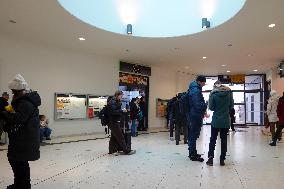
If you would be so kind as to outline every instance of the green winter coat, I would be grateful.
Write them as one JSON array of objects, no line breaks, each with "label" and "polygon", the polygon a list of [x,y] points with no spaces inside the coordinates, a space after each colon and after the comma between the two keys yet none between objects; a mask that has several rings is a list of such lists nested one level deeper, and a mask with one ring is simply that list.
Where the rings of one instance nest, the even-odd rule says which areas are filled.
[{"label": "green winter coat", "polygon": [[232,93],[229,87],[224,86],[220,86],[222,87],[216,88],[211,92],[209,99],[209,109],[214,112],[212,120],[211,125],[216,128],[230,128],[231,124],[230,117],[230,111],[233,107],[234,103]]}]

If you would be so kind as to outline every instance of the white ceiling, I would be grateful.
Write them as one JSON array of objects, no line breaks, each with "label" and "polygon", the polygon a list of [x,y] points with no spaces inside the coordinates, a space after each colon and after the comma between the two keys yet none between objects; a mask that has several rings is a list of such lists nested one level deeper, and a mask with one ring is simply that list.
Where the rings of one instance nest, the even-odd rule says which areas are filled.
[{"label": "white ceiling", "polygon": [[[283,10],[284,4],[284,0],[248,0],[242,10],[232,19],[219,27],[210,29],[204,32],[192,35],[172,38],[143,38],[120,35],[101,30],[82,22],[71,15],[62,8],[56,0],[0,0],[0,34],[33,42],[34,43],[57,47],[75,50],[79,52],[84,52],[118,58],[125,61],[149,65],[167,66],[171,69],[185,71],[193,73],[216,74],[226,73],[226,70],[230,70],[234,73],[256,73],[251,70],[256,69],[263,73],[270,68],[276,66],[284,57],[284,14]],[[272,29],[267,26],[272,23],[276,23],[276,27]],[[77,38],[81,36],[85,37],[87,41],[79,41]],[[16,24],[9,23],[9,20],[16,20]],[[205,61],[201,59],[204,56],[208,57]],[[228,67],[221,67],[224,63]],[[227,44],[232,44],[231,48]],[[188,71],[184,67],[189,67]],[[129,48],[129,52],[125,51]],[[251,54],[254,56],[247,56]]]}]

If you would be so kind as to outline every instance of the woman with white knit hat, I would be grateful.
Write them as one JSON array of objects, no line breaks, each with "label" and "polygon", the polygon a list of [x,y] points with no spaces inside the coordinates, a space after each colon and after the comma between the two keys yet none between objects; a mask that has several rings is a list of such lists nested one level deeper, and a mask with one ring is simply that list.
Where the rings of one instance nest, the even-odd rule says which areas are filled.
[{"label": "woman with white knit hat", "polygon": [[41,104],[41,99],[37,92],[31,92],[25,79],[18,73],[13,80],[9,82],[8,87],[12,90],[13,98],[11,104],[14,110],[13,112],[0,112],[0,116],[5,119],[5,131],[8,132],[9,138],[8,155],[7,153],[8,159],[14,173],[14,183],[6,188],[8,189],[31,189],[30,178],[30,172],[29,161],[37,161],[40,157],[40,151],[39,118],[39,112],[38,108]]},{"label": "woman with white knit hat", "polygon": [[[276,91],[274,90],[273,89],[270,93],[270,97],[268,101],[267,107],[267,111],[266,111],[268,118],[269,122],[270,130],[272,136],[272,140],[273,140],[275,133],[276,127],[277,129],[279,119],[277,115],[277,108],[279,100],[279,96],[278,96]],[[283,136],[280,136],[279,140],[281,140],[281,137]]]}]

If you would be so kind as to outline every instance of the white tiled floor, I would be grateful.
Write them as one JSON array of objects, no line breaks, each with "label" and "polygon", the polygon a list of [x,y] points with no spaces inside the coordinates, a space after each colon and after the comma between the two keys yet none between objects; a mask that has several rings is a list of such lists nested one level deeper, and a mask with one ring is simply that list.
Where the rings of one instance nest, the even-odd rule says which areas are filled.
[{"label": "white tiled floor", "polygon": [[[256,189],[274,189],[284,188],[284,144],[279,143],[277,147],[270,147],[268,144],[269,138],[261,133],[260,128],[254,127],[247,129],[241,129],[248,132],[238,132],[229,136],[229,147],[227,163],[227,167],[220,167],[218,164],[219,159],[217,158],[214,167],[208,167],[203,163],[191,162],[187,156],[187,145],[176,146],[174,142],[169,142],[167,133],[163,133],[143,135],[133,139],[133,147],[137,150],[137,154],[132,156],[112,156],[107,154],[108,139],[94,140],[83,142],[60,144],[41,147],[41,160],[31,163],[33,189],[40,189],[73,189],[108,189],[113,188],[126,189],[130,188],[145,189],[169,188],[170,189],[195,189],[199,188],[208,189],[222,189],[237,189],[241,188]],[[8,164],[5,151],[0,151],[0,188],[3,188],[12,182],[12,173]],[[210,129],[205,126],[198,142],[198,148],[200,153],[207,153],[209,134]],[[216,151],[216,158],[219,153],[219,142]]]}]

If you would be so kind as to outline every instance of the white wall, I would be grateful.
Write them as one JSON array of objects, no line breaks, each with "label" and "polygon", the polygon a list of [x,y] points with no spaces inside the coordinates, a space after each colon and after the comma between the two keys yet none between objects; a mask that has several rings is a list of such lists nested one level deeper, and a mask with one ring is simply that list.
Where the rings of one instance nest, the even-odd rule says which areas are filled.
[{"label": "white wall", "polygon": [[278,95],[281,96],[283,95],[284,89],[284,78],[280,78],[280,77],[277,72],[277,68],[273,68],[267,71],[269,72],[266,73],[267,77],[267,80],[271,80],[271,86],[273,90],[276,90]]},{"label": "white wall", "polygon": [[166,119],[164,118],[160,118],[156,117],[156,102],[157,98],[164,99],[170,99],[174,96],[176,95],[176,72],[169,70],[165,68],[161,67],[152,66],[152,75],[150,78],[150,92],[149,113],[149,123],[150,127],[166,127]]},{"label": "white wall", "polygon": [[[103,127],[100,126],[99,121],[90,120],[54,121],[54,92],[61,92],[84,93],[103,95],[112,95],[118,87],[119,59],[102,57],[89,54],[85,54],[71,51],[32,44],[27,42],[13,39],[0,35],[0,92],[7,91],[7,83],[13,78],[15,74],[20,73],[24,76],[32,89],[38,91],[42,98],[42,105],[40,108],[41,114],[45,114],[49,118],[51,127],[55,136],[59,136],[79,134],[99,132],[103,132]],[[152,66],[152,75],[150,78],[150,94],[149,125],[150,128],[165,127],[165,119],[156,117],[156,98],[168,99],[172,98],[178,91],[177,83],[178,81],[177,76],[175,71],[160,67]],[[185,88],[189,84],[183,78],[178,80],[184,83]]]},{"label": "white wall", "polygon": [[189,87],[189,83],[196,78],[196,75],[185,72],[182,72],[180,71],[176,73],[176,78],[177,90],[176,88],[177,93],[184,92],[186,92],[187,91]]},{"label": "white wall", "polygon": [[84,93],[104,95],[112,95],[117,88],[118,84],[118,59],[100,57],[88,54],[80,54],[75,52],[65,51],[60,49],[44,47],[10,39],[6,37],[0,36],[0,92],[4,91],[8,91],[7,87],[7,83],[12,79],[15,74],[20,73],[25,77],[31,88],[38,91],[42,98],[42,105],[40,108],[40,113],[47,115],[50,121],[50,125],[53,130],[53,134],[57,136],[79,134],[86,133],[103,132],[103,127],[99,125],[99,121],[90,120],[78,121],[54,121],[54,92],[63,92]]}]

